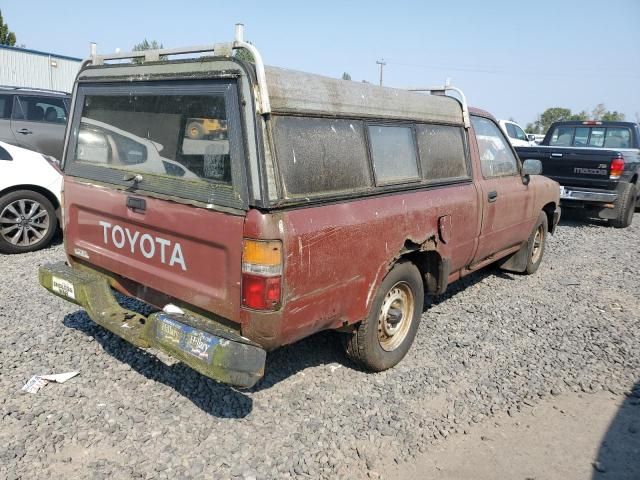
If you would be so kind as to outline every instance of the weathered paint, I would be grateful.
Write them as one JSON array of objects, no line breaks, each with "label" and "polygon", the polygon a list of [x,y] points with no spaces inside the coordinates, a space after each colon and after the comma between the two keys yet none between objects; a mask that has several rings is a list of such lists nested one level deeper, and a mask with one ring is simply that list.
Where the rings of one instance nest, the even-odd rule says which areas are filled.
[{"label": "weathered paint", "polygon": [[[238,322],[240,317],[240,268],[244,217],[147,197],[145,212],[134,211],[127,207],[128,192],[81,183],[68,176],[65,181],[65,226],[67,254],[72,261],[88,261],[74,256],[78,248],[89,254],[88,263],[141,285],[146,289],[155,290],[209,312],[213,312],[229,320]],[[105,244],[105,227],[99,222],[106,222],[152,238],[171,242],[167,246],[179,244],[185,271],[179,261],[171,263],[172,248],[167,248],[164,259],[159,251],[148,259],[140,247],[132,252],[125,233],[123,248],[118,248],[108,236]],[[125,291],[137,297],[146,297],[145,292]]]}]

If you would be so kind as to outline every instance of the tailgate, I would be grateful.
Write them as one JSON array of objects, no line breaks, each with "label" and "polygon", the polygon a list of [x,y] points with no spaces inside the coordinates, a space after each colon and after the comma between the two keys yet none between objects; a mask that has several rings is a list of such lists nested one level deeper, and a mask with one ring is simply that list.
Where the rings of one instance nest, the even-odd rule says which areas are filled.
[{"label": "tailgate", "polygon": [[540,158],[543,164],[543,175],[551,178],[562,185],[603,189],[615,189],[615,183],[610,181],[609,172],[611,161],[617,156],[617,152],[596,151],[592,149],[574,148],[550,148],[545,150]]},{"label": "tailgate", "polygon": [[127,206],[128,198],[141,198],[120,190],[91,185],[66,177],[65,182],[65,225],[66,247],[68,255],[139,283],[143,288],[148,287],[231,320],[239,321],[241,252],[244,217],[145,196],[146,207],[144,212]]}]

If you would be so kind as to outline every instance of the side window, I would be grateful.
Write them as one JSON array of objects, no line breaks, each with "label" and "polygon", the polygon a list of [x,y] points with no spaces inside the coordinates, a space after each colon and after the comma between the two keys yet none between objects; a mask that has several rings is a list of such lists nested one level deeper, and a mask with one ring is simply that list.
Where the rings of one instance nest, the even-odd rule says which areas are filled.
[{"label": "side window", "polygon": [[287,195],[294,197],[299,197],[362,190],[371,186],[371,182],[363,123],[358,121],[334,119],[277,116],[272,118],[274,129],[274,138],[278,164]]},{"label": "side window", "polygon": [[482,174],[486,178],[514,175],[519,174],[518,164],[517,160],[501,131],[495,123],[488,119],[476,116],[472,116],[472,123],[475,133],[479,150]]},{"label": "side window", "polygon": [[8,151],[4,148],[0,146],[0,160],[7,160],[11,161],[12,159],[12,158]]},{"label": "side window", "polygon": [[515,128],[513,124],[509,123],[505,123],[507,134],[510,138],[517,138],[517,136]]},{"label": "side window", "polygon": [[517,125],[513,125],[514,130],[515,134],[515,138],[516,138],[520,140],[526,141],[528,140],[526,135],[522,129],[518,126]]},{"label": "side window", "polygon": [[63,124],[66,123],[67,115],[63,98],[56,98],[32,96],[16,96],[16,103],[13,114],[13,119],[39,122]]},{"label": "side window", "polygon": [[372,157],[377,184],[382,185],[404,183],[408,181],[416,181],[420,179],[417,163],[417,156],[411,127],[401,126],[392,126],[370,125],[368,127]]},{"label": "side window", "polygon": [[12,96],[8,95],[0,95],[0,119],[8,119],[11,117],[12,103]]},{"label": "side window", "polygon": [[575,127],[559,126],[554,129],[550,142],[550,146],[567,146],[567,147],[572,145]]},{"label": "side window", "polygon": [[417,140],[424,178],[429,182],[436,182],[457,180],[469,177],[464,140],[464,132],[462,128],[450,126],[416,124]]},{"label": "side window", "polygon": [[611,127],[607,128],[605,140],[604,145],[607,148],[630,148],[630,130],[626,128],[621,128]]}]

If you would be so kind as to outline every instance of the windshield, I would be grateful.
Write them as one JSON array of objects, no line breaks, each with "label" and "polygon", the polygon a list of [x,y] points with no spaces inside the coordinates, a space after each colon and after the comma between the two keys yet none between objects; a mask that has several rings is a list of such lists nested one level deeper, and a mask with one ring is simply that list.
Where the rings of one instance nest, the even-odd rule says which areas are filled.
[{"label": "windshield", "polygon": [[151,86],[86,87],[78,96],[71,141],[69,145],[65,170],[70,174],[116,183],[131,182],[135,177],[138,189],[205,201],[212,204],[211,197],[217,192],[229,194],[237,182],[239,163],[231,146],[236,135],[229,129],[229,89],[215,89],[207,93],[199,92],[191,86],[158,88]]}]

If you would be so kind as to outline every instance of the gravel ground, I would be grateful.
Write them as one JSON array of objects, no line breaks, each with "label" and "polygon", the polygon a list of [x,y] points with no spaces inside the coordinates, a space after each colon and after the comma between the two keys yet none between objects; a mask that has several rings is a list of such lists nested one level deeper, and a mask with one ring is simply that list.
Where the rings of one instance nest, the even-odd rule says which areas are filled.
[{"label": "gravel ground", "polygon": [[[379,477],[390,464],[409,461],[455,433],[500,412],[510,414],[564,391],[596,392],[605,389],[617,394],[628,392],[640,376],[640,215],[636,215],[634,226],[621,231],[596,222],[564,221],[549,243],[541,269],[531,277],[510,274],[489,268],[451,286],[446,295],[430,299],[414,346],[400,366],[380,374],[368,374],[354,368],[341,353],[335,334],[323,333],[269,355],[265,380],[249,391],[237,391],[207,379],[180,364],[166,366],[155,357],[133,347],[93,323],[81,310],[51,295],[37,285],[36,271],[39,264],[64,258],[61,244],[40,252],[16,256],[0,256],[3,281],[0,285],[0,478],[198,478]],[[64,384],[50,384],[37,394],[21,394],[20,389],[33,374],[58,373],[78,369],[81,374]]]}]

